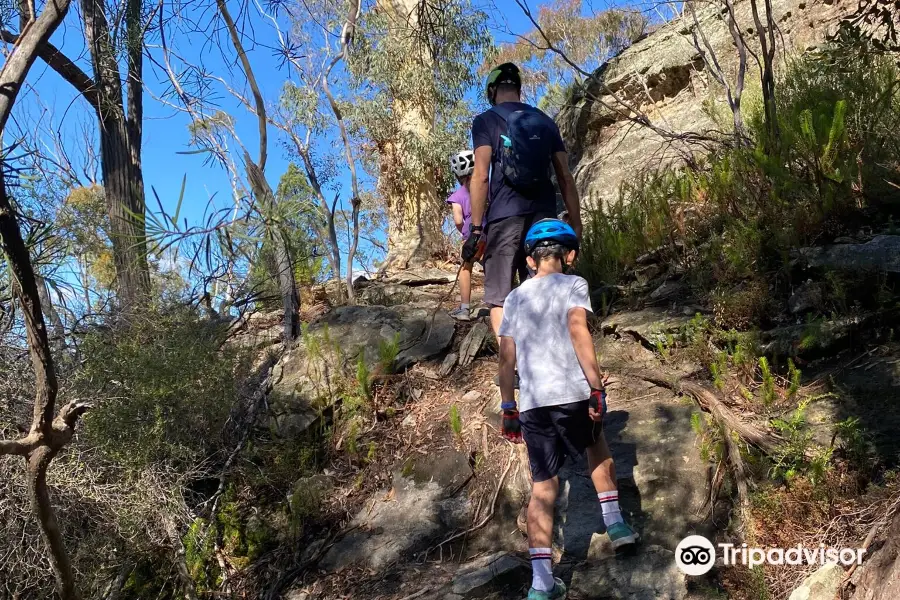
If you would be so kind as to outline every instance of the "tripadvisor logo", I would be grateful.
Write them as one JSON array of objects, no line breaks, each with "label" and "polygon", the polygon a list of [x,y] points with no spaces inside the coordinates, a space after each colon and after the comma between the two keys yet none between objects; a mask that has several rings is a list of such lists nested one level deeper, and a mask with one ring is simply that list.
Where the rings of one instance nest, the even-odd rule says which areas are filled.
[{"label": "tripadvisor logo", "polygon": [[765,564],[772,565],[821,565],[832,563],[846,566],[861,564],[866,550],[862,548],[832,548],[821,544],[817,547],[807,547],[801,544],[788,548],[756,548],[743,544],[739,546],[731,543],[718,543],[718,550],[706,537],[693,535],[682,540],[675,549],[675,561],[679,569],[687,575],[698,576],[707,573],[715,565],[717,554],[721,559],[722,566],[731,566],[739,564],[752,568]]},{"label": "tripadvisor logo", "polygon": [[707,538],[697,535],[685,537],[677,546],[675,552],[675,558],[677,567],[687,575],[697,576],[705,574],[712,568],[716,559],[715,547]]}]

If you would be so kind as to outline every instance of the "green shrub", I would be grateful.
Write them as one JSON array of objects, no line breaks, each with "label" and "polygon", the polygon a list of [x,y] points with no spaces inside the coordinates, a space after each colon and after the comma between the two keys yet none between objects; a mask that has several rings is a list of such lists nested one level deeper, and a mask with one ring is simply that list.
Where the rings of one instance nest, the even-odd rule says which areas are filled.
[{"label": "green shrub", "polygon": [[76,376],[75,387],[81,397],[95,399],[97,406],[85,416],[85,431],[87,438],[110,458],[128,467],[140,468],[153,464],[184,466],[200,461],[218,448],[223,427],[236,398],[239,378],[246,364],[241,353],[226,344],[226,325],[203,320],[187,308],[150,308],[131,322],[127,327],[94,330],[83,339],[80,349],[83,363]]},{"label": "green shrub", "polygon": [[[660,249],[662,260],[686,268],[686,277],[697,296],[712,303],[718,327],[749,329],[775,317],[782,310],[774,301],[790,292],[791,250],[853,232],[873,220],[873,210],[883,212],[875,218],[887,223],[900,207],[900,136],[900,79],[897,66],[887,58],[830,49],[828,56],[807,55],[793,61],[781,75],[776,88],[779,140],[767,140],[760,108],[744,110],[751,144],[724,146],[713,150],[706,158],[682,167],[639,173],[622,185],[618,200],[588,212],[578,270],[593,286],[620,281],[646,251]],[[838,309],[848,310],[845,293],[833,301]]]},{"label": "green shrub", "polygon": [[[664,171],[659,173],[645,172],[632,180],[623,182],[618,200],[607,206],[598,206],[587,212],[577,270],[595,288],[603,283],[615,283],[639,256],[672,240],[678,202],[690,196],[689,176],[681,173]],[[677,253],[677,248],[671,247],[672,253]]]},{"label": "green shrub", "polygon": [[461,437],[463,428],[462,421],[457,405],[453,404],[450,408],[449,415],[449,422],[452,431],[457,438]]},{"label": "green shrub", "polygon": [[762,380],[763,402],[766,407],[771,406],[777,398],[775,380],[768,362],[767,358],[763,356],[758,359]]},{"label": "green shrub", "polygon": [[379,365],[383,374],[392,374],[394,371],[397,357],[400,351],[400,334],[398,331],[391,340],[381,340],[378,347]]}]

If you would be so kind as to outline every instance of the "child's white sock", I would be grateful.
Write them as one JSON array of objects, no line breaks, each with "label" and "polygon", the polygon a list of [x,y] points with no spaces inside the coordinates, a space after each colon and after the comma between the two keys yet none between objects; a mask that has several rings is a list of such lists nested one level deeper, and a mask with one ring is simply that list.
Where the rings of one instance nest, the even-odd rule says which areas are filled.
[{"label": "child's white sock", "polygon": [[529,548],[529,551],[533,573],[533,581],[532,586],[535,590],[542,591],[549,591],[553,589],[555,583],[552,573],[552,565],[551,560],[552,556],[550,548]]},{"label": "child's white sock", "polygon": [[616,489],[612,491],[604,492],[597,494],[600,501],[604,523],[607,528],[617,523],[624,522],[620,509],[618,499],[618,493]]},{"label": "child's white sock", "polygon": [[460,306],[463,310],[469,310],[470,304],[468,303],[461,303]]}]

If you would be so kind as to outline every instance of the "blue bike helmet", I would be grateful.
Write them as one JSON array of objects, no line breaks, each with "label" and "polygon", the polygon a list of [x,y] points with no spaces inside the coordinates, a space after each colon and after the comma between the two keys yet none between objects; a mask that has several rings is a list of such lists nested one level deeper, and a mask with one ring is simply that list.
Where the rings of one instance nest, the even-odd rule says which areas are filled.
[{"label": "blue bike helmet", "polygon": [[533,224],[525,237],[524,248],[527,255],[531,255],[537,247],[546,246],[557,244],[571,250],[579,250],[579,245],[575,231],[570,225],[558,219],[552,218],[545,218]]}]

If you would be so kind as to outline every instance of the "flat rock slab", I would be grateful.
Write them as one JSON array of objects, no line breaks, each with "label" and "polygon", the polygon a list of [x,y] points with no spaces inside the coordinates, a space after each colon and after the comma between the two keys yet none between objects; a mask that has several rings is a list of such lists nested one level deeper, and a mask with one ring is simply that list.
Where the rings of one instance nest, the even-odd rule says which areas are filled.
[{"label": "flat rock slab", "polygon": [[411,286],[443,284],[452,284],[456,278],[456,272],[450,272],[435,268],[427,268],[425,269],[412,269],[398,272],[390,275],[383,280],[383,283]]},{"label": "flat rock slab", "polygon": [[363,506],[349,526],[352,530],[335,544],[324,556],[318,567],[327,571],[338,571],[351,566],[363,566],[375,571],[381,571],[408,553],[412,552],[443,529],[440,517],[442,489],[434,482],[419,484],[405,480],[396,481],[393,491],[381,490]]},{"label": "flat rock slab", "polygon": [[520,583],[525,580],[530,571],[530,566],[527,561],[505,552],[499,552],[462,566],[452,581],[452,593],[467,598],[474,598],[483,596],[492,589],[510,582]]},{"label": "flat rock slab", "polygon": [[571,595],[588,600],[612,599],[621,600],[684,600],[687,596],[686,578],[677,568],[672,551],[656,546],[647,546],[640,549],[637,554],[620,559],[610,559],[597,562],[587,562],[578,566],[572,576],[570,588]]},{"label": "flat rock slab", "polygon": [[[706,497],[706,484],[709,465],[700,458],[691,422],[694,406],[660,388],[649,392],[630,379],[626,385],[609,391],[610,411],[605,419],[604,431],[615,462],[621,508],[626,519],[642,535],[642,544],[653,544],[672,550],[687,535],[709,533],[712,527],[698,515]],[[605,532],[594,486],[587,475],[587,464],[582,460],[569,460],[561,471],[561,485],[555,524],[555,545],[569,557],[583,559],[598,551],[595,533]]]},{"label": "flat rock slab", "polygon": [[666,334],[671,334],[690,323],[692,316],[686,315],[682,312],[674,312],[659,308],[649,308],[638,311],[625,311],[612,314],[603,321],[602,327],[605,334],[615,333],[632,335],[640,341],[653,345],[658,341],[665,341]]},{"label": "flat rock slab", "polygon": [[892,235],[878,235],[865,244],[837,244],[819,247],[802,248],[798,252],[802,260],[810,267],[817,268],[836,269],[857,272],[877,272],[900,273],[900,236]]}]

